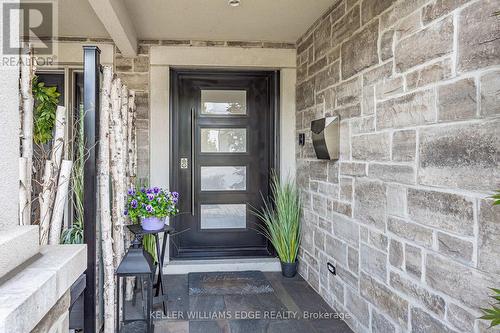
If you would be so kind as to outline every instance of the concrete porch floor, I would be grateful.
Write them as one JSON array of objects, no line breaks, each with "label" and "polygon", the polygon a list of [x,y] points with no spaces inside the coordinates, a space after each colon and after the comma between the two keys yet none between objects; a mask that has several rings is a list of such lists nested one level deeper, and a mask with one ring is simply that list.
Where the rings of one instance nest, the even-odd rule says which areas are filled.
[{"label": "concrete porch floor", "polygon": [[[277,332],[340,333],[348,333],[352,331],[335,313],[311,287],[299,276],[290,279],[282,277],[281,273],[273,272],[264,272],[266,276],[272,285],[275,293],[246,295],[224,295],[190,296],[188,292],[188,275],[167,275],[168,315],[155,314],[155,332],[170,333],[216,333],[220,332],[229,333]],[[330,319],[318,319],[304,318],[305,315],[313,316],[322,315],[329,315]]]}]

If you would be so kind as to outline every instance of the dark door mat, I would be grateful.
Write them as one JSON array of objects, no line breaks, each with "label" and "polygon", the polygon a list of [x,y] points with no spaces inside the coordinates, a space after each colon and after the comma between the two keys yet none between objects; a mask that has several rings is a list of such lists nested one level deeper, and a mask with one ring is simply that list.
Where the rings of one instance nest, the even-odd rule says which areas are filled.
[{"label": "dark door mat", "polygon": [[247,295],[254,294],[273,293],[274,291],[271,284],[261,271],[244,271],[242,272],[216,272],[194,273],[189,273],[188,277],[189,295]]}]

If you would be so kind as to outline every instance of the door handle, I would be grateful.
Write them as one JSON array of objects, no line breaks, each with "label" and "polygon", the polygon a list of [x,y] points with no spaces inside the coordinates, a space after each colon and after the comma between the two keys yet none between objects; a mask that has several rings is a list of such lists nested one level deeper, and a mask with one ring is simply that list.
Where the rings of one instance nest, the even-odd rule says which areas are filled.
[{"label": "door handle", "polygon": [[195,216],[195,153],[196,149],[195,140],[195,109],[193,106],[191,109],[191,212],[192,216]]}]

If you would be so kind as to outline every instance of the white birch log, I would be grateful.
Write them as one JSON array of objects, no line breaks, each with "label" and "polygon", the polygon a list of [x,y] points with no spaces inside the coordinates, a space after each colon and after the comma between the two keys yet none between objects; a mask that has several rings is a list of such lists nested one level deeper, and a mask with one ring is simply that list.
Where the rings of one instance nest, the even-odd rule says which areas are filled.
[{"label": "white birch log", "polygon": [[130,180],[130,184],[134,186],[136,174],[135,172],[136,156],[136,142],[135,138],[136,132],[136,114],[135,95],[135,91],[130,91],[129,95],[129,99],[128,124],[128,148],[129,162],[128,169]]},{"label": "white birch log", "polygon": [[32,186],[33,150],[33,113],[34,101],[32,93],[32,81],[34,73],[34,69],[32,65],[32,55],[29,48],[21,57],[20,76],[22,115],[22,133],[21,144],[22,148],[20,156],[26,159],[26,171],[22,173],[24,177],[23,184],[20,189],[20,200],[20,221],[20,225],[27,225],[31,224],[31,200]]},{"label": "white birch log", "polygon": [[48,239],[50,226],[50,222],[52,214],[51,207],[51,200],[52,192],[54,187],[53,174],[53,162],[50,160],[46,160],[45,165],[43,180],[42,191],[39,196],[40,196],[40,245],[48,245]]},{"label": "white birch log", "polygon": [[28,159],[25,157],[19,157],[19,176],[20,180],[19,199],[19,214],[20,224],[24,224],[24,212],[27,207],[29,199],[28,196],[28,190],[27,186],[28,178],[28,172],[27,167]]},{"label": "white birch log", "polygon": [[116,268],[124,253],[123,232],[124,219],[123,214],[124,202],[124,192],[122,168],[122,144],[123,140],[121,120],[121,80],[117,78],[112,81],[111,96],[111,114],[110,129],[110,147],[111,157],[110,161],[113,192],[112,218],[113,222],[113,246],[115,257],[115,266]]},{"label": "white birch log", "polygon": [[58,181],[57,190],[50,226],[49,239],[49,245],[56,245],[60,243],[61,230],[64,213],[65,204],[68,196],[71,173],[73,162],[69,160],[63,160],[60,167],[60,172]]},{"label": "white birch log", "polygon": [[58,106],[56,112],[55,129],[53,139],[53,143],[51,155],[51,159],[53,163],[54,167],[54,172],[57,173],[59,169],[61,162],[62,157],[64,150],[64,138],[66,122],[66,109],[62,106]]},{"label": "white birch log", "polygon": [[115,333],[115,289],[114,272],[115,268],[114,263],[113,245],[112,224],[110,209],[110,190],[109,185],[110,175],[109,171],[110,167],[110,135],[109,131],[110,103],[110,96],[112,76],[112,71],[110,67],[106,66],[103,70],[103,78],[101,99],[100,122],[99,154],[98,159],[99,194],[100,206],[100,215],[102,239],[102,253],[104,273],[104,296],[104,333]]}]

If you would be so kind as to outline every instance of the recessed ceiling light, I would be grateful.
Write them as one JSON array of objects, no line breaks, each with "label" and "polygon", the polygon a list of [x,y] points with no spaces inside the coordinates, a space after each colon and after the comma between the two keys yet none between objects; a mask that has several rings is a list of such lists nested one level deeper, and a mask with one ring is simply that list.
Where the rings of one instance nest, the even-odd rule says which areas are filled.
[{"label": "recessed ceiling light", "polygon": [[239,6],[240,4],[240,0],[229,0],[228,3],[230,6],[235,7]]}]

